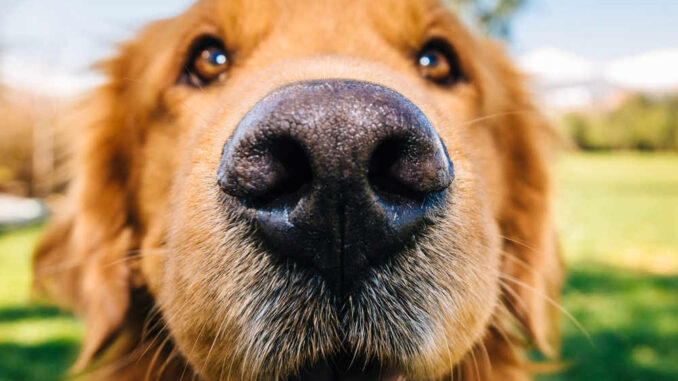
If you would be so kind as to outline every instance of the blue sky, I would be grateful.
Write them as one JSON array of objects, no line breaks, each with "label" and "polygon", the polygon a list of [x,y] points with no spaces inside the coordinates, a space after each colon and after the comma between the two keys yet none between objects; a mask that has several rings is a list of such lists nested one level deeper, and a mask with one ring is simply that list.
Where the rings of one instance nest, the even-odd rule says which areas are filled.
[{"label": "blue sky", "polygon": [[678,47],[678,0],[528,0],[528,5],[517,17],[514,24],[512,50],[518,54],[546,46],[553,46],[593,60],[607,60],[663,48]]},{"label": "blue sky", "polygon": [[[131,36],[138,27],[147,21],[176,14],[187,7],[193,0],[0,0],[0,51],[4,53],[3,77],[8,78],[7,70],[24,71],[29,75],[31,70],[56,70],[82,74],[92,62],[109,54],[114,43]],[[527,0],[528,4],[516,18],[510,48],[516,56],[544,47],[560,48],[594,61],[604,61],[662,48],[678,47],[678,0]]]}]

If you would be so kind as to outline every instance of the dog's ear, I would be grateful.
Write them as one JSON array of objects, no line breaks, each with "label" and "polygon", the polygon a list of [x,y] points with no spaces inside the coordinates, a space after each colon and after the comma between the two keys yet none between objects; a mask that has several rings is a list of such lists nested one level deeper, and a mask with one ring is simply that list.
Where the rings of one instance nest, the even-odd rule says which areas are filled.
[{"label": "dog's ear", "polygon": [[[86,327],[86,338],[76,368],[85,366],[105,345],[116,332],[124,320],[130,301],[130,269],[127,256],[130,250],[135,247],[133,202],[134,154],[139,140],[134,125],[134,113],[122,102],[124,86],[114,80],[94,91],[76,112],[78,123],[73,133],[77,139],[74,157],[74,180],[69,191],[68,204],[48,227],[34,254],[35,288],[36,292],[59,302],[64,306],[75,310],[84,320]],[[118,66],[123,62],[113,62],[109,65]]]},{"label": "dog's ear", "polygon": [[506,154],[510,157],[504,172],[508,185],[502,212],[499,222],[503,237],[503,253],[502,285],[505,304],[514,316],[521,324],[536,347],[546,355],[552,357],[558,353],[560,336],[560,313],[559,304],[564,271],[559,251],[550,202],[550,185],[544,148],[550,145],[538,129],[543,127],[544,122],[541,117],[528,113],[507,118],[512,122],[505,124],[505,134],[514,134],[508,140]]},{"label": "dog's ear", "polygon": [[116,57],[100,64],[98,68],[107,76],[108,82],[93,91],[69,118],[73,123],[71,135],[76,139],[73,162],[74,175],[64,210],[57,212],[36,250],[34,260],[36,294],[46,296],[75,311],[84,319],[86,330],[85,340],[75,370],[81,370],[113,343],[118,333],[128,328],[130,321],[148,312],[148,300],[135,302],[136,288],[142,287],[144,280],[130,254],[138,249],[143,229],[137,212],[137,187],[145,129],[153,112],[157,112],[161,89],[174,83],[164,69],[171,57],[176,38],[172,38],[182,19],[167,19],[155,22],[145,27],[138,37],[121,46]]},{"label": "dog's ear", "polygon": [[494,67],[494,79],[498,84],[495,94],[487,94],[494,110],[500,110],[500,118],[493,119],[494,140],[502,157],[505,193],[502,201],[499,222],[504,242],[503,274],[502,285],[506,307],[517,320],[536,347],[549,356],[555,356],[559,350],[560,328],[559,299],[564,272],[559,252],[551,208],[551,188],[549,172],[549,159],[557,145],[558,137],[532,103],[531,94],[526,90],[524,77],[513,68],[502,48],[490,43],[486,51]]}]

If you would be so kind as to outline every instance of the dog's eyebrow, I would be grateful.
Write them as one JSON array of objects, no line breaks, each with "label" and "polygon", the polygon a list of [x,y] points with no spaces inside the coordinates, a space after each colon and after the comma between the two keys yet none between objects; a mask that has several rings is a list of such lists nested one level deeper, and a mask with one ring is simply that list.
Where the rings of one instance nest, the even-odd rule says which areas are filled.
[{"label": "dog's eyebrow", "polygon": [[267,0],[233,0],[229,1],[213,1],[207,2],[209,5],[209,17],[213,18],[223,31],[225,42],[228,48],[239,49],[247,47],[254,47],[260,41],[267,36],[279,19],[280,14],[279,9],[279,2]]},{"label": "dog's eyebrow", "polygon": [[[404,51],[418,52],[430,39],[435,38],[447,40],[454,40],[468,36],[462,23],[455,15],[450,6],[428,1],[396,1],[391,2],[392,6],[385,12],[381,2],[371,11],[375,29],[390,44]],[[404,21],[395,25],[390,21],[395,19]]]}]

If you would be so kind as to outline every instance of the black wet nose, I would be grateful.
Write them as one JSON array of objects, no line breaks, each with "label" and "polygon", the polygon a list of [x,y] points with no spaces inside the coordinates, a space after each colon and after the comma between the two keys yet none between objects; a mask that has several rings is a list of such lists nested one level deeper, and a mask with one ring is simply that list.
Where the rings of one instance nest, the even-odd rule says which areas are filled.
[{"label": "black wet nose", "polygon": [[375,84],[345,80],[328,80],[297,83],[275,90],[256,104],[240,122],[233,136],[225,144],[218,174],[218,183],[222,190],[240,201],[246,214],[253,218],[267,248],[281,260],[290,261],[320,274],[331,289],[341,293],[349,292],[373,267],[383,263],[415,243],[416,238],[442,209],[447,191],[454,177],[453,167],[442,142],[429,121],[419,108],[399,93]]}]

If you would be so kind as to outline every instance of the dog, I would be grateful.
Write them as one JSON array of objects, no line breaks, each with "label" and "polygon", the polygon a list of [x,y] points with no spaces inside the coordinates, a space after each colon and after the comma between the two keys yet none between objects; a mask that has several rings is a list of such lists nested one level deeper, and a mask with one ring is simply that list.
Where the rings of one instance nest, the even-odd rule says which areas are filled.
[{"label": "dog", "polygon": [[548,356],[557,356],[559,335],[557,306],[563,274],[551,212],[548,161],[554,138],[545,120],[536,109],[522,75],[515,69],[501,45],[466,28],[446,6],[434,0],[201,0],[180,16],[152,23],[101,67],[110,80],[86,98],[78,118],[75,169],[67,204],[56,213],[35,253],[36,288],[81,315],[87,329],[74,373],[81,378],[99,380],[528,380],[535,369],[525,355],[533,347]]}]

